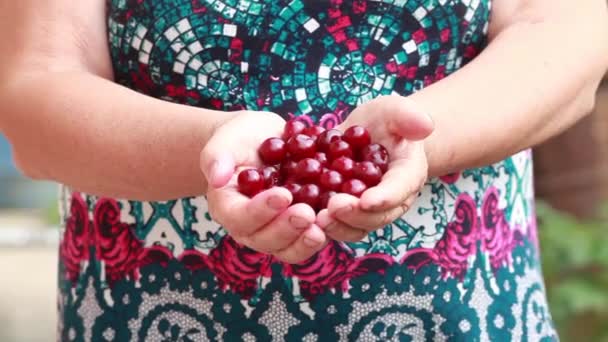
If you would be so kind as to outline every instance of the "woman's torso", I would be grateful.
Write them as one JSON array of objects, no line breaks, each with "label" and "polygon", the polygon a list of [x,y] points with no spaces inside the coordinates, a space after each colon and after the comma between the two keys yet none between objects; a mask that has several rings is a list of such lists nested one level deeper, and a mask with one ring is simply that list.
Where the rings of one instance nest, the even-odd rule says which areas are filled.
[{"label": "woman's torso", "polygon": [[[402,218],[354,244],[333,243],[306,263],[289,266],[236,244],[209,215],[204,197],[179,199],[165,202],[141,202],[95,197],[63,187],[61,201],[65,225],[60,250],[60,332],[63,340],[144,340],[148,341],[251,340],[327,341],[346,340],[525,340],[554,339],[554,332],[546,303],[538,259],[530,151],[523,152],[494,165],[430,180],[413,208]],[[342,121],[356,105],[383,94],[411,94],[459,69],[478,54],[485,46],[490,6],[488,0],[327,0],[320,1],[221,0],[111,0],[108,5],[109,43],[117,82],[152,96],[189,105],[225,110],[251,109],[269,111],[330,127]]]}]

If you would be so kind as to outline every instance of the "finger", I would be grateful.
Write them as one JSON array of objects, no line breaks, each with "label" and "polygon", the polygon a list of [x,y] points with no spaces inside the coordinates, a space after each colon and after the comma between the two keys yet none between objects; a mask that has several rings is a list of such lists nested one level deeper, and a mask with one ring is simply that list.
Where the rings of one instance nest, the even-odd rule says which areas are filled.
[{"label": "finger", "polygon": [[325,233],[327,237],[337,241],[352,242],[358,242],[364,239],[368,234],[368,232],[364,230],[355,228],[339,221],[331,217],[328,210],[324,209],[319,213],[317,217],[317,221],[319,226]]},{"label": "finger", "polygon": [[257,153],[257,148],[266,138],[279,135],[285,123],[281,117],[273,113],[261,112],[245,112],[234,117],[218,128],[207,142],[200,155],[200,167],[212,188],[220,188],[226,185],[234,174],[236,165],[260,165]]},{"label": "finger", "polygon": [[434,123],[431,117],[420,108],[420,106],[409,98],[400,96],[386,96],[377,99],[373,106],[378,116],[384,118],[388,118],[390,123],[389,130],[394,134],[408,140],[415,141],[424,139],[430,135],[434,129]]},{"label": "finger", "polygon": [[389,168],[378,185],[367,190],[363,193],[360,199],[360,205],[362,209],[369,211],[385,211],[399,206],[409,198],[418,194],[420,190],[425,184],[427,170],[425,161],[418,161],[418,156],[411,159],[399,159],[394,161],[390,164]]},{"label": "finger", "polygon": [[205,148],[201,151],[200,158],[200,166],[201,170],[205,176],[210,187],[216,189],[226,186],[227,184],[233,176],[235,171],[236,158],[225,148],[221,148],[221,146],[224,142],[218,138],[211,138]]},{"label": "finger", "polygon": [[274,254],[277,259],[290,264],[296,264],[305,261],[324,248],[327,242],[327,237],[318,225],[312,224],[295,242],[286,248]]},{"label": "finger", "polygon": [[338,212],[342,215],[347,215],[352,212],[355,208],[359,207],[360,200],[356,197],[348,194],[342,193],[338,193],[330,198],[327,207],[330,217],[334,217]]},{"label": "finger", "polygon": [[418,196],[414,196],[409,198],[398,206],[396,207],[380,211],[366,211],[356,206],[351,212],[339,211],[331,215],[333,218],[341,223],[354,228],[364,230],[370,232],[385,227],[404,215],[409,209]]},{"label": "finger", "polygon": [[252,234],[262,227],[266,225],[274,219],[286,209],[292,203],[292,195],[287,189],[280,187],[274,187],[262,192],[251,198],[249,198],[239,193],[234,184],[220,189],[209,191],[207,195],[208,199],[209,211],[214,220],[222,224],[227,231],[234,235],[241,236],[247,236]]},{"label": "finger", "polygon": [[309,206],[305,204],[297,204],[290,207],[282,213],[275,219],[251,235],[247,236],[242,239],[247,246],[258,251],[270,254],[274,254],[287,248],[300,238],[304,233],[315,221],[316,216],[314,210]]}]

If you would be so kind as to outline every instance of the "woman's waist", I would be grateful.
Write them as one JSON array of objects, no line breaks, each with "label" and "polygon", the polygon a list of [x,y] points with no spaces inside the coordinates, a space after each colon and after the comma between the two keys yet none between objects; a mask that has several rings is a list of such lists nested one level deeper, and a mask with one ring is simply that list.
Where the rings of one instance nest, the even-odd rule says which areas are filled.
[{"label": "woman's waist", "polygon": [[[479,241],[501,230],[499,235],[508,240],[514,237],[515,231],[520,230],[519,235],[527,235],[530,227],[534,228],[534,195],[532,187],[532,166],[529,152],[523,152],[500,163],[483,168],[469,170],[456,174],[430,180],[421,191],[418,199],[405,215],[382,229],[369,235],[366,240],[351,246],[355,253],[362,255],[374,249],[373,245],[389,243],[398,255],[404,255],[411,246],[434,248],[441,240],[456,238],[449,231],[457,232],[461,241]],[[143,202],[100,197],[74,191],[64,186],[61,192],[61,213],[66,229],[71,228],[89,235],[91,240],[116,239],[139,241],[143,246],[167,246],[178,254],[182,250],[197,249],[209,251],[218,246],[227,234],[220,224],[214,221],[204,196],[184,198],[158,202]]]}]

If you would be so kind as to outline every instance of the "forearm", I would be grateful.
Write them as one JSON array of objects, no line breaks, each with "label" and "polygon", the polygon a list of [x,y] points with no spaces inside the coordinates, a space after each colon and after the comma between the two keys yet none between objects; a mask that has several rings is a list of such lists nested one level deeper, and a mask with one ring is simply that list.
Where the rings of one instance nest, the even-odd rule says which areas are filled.
[{"label": "forearm", "polygon": [[0,121],[0,126],[13,145],[16,160],[22,170],[33,178],[57,181],[80,191],[99,195],[138,200],[163,200],[203,194],[206,190],[206,183],[199,166],[199,154],[217,124],[232,114],[194,108],[159,100],[140,94],[101,78],[81,72],[48,73],[26,78],[7,85],[0,94],[4,109]]},{"label": "forearm", "polygon": [[[516,22],[502,30],[479,56],[461,70],[410,97],[432,116],[435,122],[435,131],[426,142],[431,177],[473,167],[487,165],[541,142],[567,128],[591,110],[597,86],[606,68],[608,38],[605,24],[598,20],[598,14],[582,13],[571,13],[572,18],[589,18],[589,22],[578,21],[568,21],[558,15],[541,20]],[[601,13],[599,19],[607,17],[601,12],[605,7],[595,9]]]}]

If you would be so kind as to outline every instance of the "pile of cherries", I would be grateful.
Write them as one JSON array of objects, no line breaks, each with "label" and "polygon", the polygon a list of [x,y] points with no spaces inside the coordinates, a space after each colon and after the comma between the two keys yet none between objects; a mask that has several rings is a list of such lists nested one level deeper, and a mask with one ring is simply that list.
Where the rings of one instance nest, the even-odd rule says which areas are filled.
[{"label": "pile of cherries", "polygon": [[276,137],[266,139],[258,149],[259,157],[265,166],[258,169],[245,169],[238,174],[238,188],[240,193],[252,197],[263,190],[276,186],[282,186],[291,192],[294,199],[293,203],[306,203],[318,212],[326,207],[330,198],[337,193],[344,193],[359,197],[365,190],[378,184],[388,168],[389,154],[385,147],[379,144],[372,143],[369,132],[361,126],[350,126],[344,133],[335,129],[326,130],[319,126],[309,126],[298,120],[287,121],[282,138]]}]

